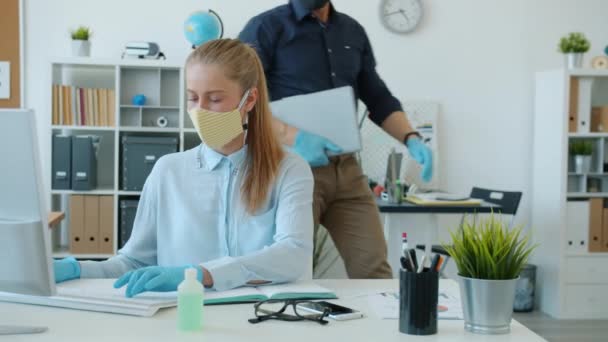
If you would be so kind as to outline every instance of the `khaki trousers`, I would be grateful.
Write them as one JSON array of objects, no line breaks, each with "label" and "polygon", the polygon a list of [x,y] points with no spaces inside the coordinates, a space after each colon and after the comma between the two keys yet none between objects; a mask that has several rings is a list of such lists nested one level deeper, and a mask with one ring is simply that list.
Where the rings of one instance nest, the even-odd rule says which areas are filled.
[{"label": "khaki trousers", "polygon": [[367,179],[353,154],[330,158],[330,164],[325,167],[312,168],[315,182],[313,207],[315,227],[321,224],[327,229],[337,249],[344,261],[349,278],[392,278],[392,272],[387,260],[387,246],[384,236],[379,212],[372,193],[369,188]]}]

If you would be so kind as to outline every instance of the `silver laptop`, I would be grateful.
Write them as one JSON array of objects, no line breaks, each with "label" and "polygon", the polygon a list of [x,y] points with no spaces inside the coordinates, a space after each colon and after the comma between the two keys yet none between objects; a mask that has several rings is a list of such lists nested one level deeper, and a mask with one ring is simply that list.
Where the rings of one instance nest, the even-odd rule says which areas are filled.
[{"label": "silver laptop", "polygon": [[[356,101],[352,87],[346,86],[318,92],[284,98],[271,103],[272,112],[274,117],[292,126],[326,138],[343,149],[340,154],[354,153],[360,151],[362,147],[360,133],[357,122]],[[329,156],[335,153],[328,153]]]}]

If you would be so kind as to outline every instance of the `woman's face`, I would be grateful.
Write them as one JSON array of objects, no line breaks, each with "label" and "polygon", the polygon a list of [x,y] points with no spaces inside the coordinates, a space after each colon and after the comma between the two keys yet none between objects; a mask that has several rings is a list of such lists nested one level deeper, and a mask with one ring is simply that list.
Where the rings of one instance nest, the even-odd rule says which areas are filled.
[{"label": "woman's face", "polygon": [[[240,84],[225,77],[222,69],[219,65],[198,63],[194,62],[187,66],[186,71],[187,101],[188,110],[195,108],[199,108],[217,112],[228,112],[237,108],[244,94],[245,90],[241,88]],[[241,110],[242,117],[253,108],[257,99],[257,89],[253,88]]]}]

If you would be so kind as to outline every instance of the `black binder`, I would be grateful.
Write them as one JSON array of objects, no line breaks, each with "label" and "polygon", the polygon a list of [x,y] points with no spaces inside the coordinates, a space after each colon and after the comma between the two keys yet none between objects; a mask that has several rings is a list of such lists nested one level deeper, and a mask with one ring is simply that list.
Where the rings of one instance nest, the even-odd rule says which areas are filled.
[{"label": "black binder", "polygon": [[97,162],[95,150],[94,141],[99,138],[95,136],[74,136],[72,140],[72,190],[86,191],[93,190],[97,187]]},{"label": "black binder", "polygon": [[58,190],[67,190],[71,189],[71,184],[72,142],[72,137],[64,135],[54,135],[52,142],[52,188]]}]

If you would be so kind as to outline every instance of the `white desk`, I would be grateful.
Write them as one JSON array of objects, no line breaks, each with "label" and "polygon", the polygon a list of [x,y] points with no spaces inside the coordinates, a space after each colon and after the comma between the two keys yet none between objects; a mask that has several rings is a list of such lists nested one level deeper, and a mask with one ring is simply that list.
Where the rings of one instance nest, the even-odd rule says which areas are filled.
[{"label": "white desk", "polygon": [[[398,288],[397,280],[318,280],[319,285],[335,290],[341,298],[338,303],[360,310],[366,314],[367,318],[342,322],[332,321],[324,327],[314,322],[285,322],[272,320],[253,325],[248,323],[248,319],[253,317],[253,304],[213,306],[204,307],[204,330],[196,333],[179,333],[176,328],[176,309],[164,309],[151,318],[145,318],[88,312],[0,302],[0,324],[29,325],[49,326],[49,331],[39,335],[19,335],[0,337],[0,341],[112,341],[163,341],[217,341],[221,342],[240,341],[254,342],[283,341],[287,342],[310,341],[338,341],[342,342],[361,341],[387,342],[392,341],[410,341],[414,340],[467,342],[486,341],[498,342],[507,341],[527,342],[546,341],[517,322],[513,321],[511,334],[495,336],[475,335],[464,331],[463,321],[453,321],[439,320],[438,325],[438,334],[431,336],[413,336],[399,333],[397,320],[382,320],[377,318],[368,306],[368,299],[363,296],[353,297],[357,295],[376,293],[383,290]],[[452,281],[448,286],[458,286]]]}]

